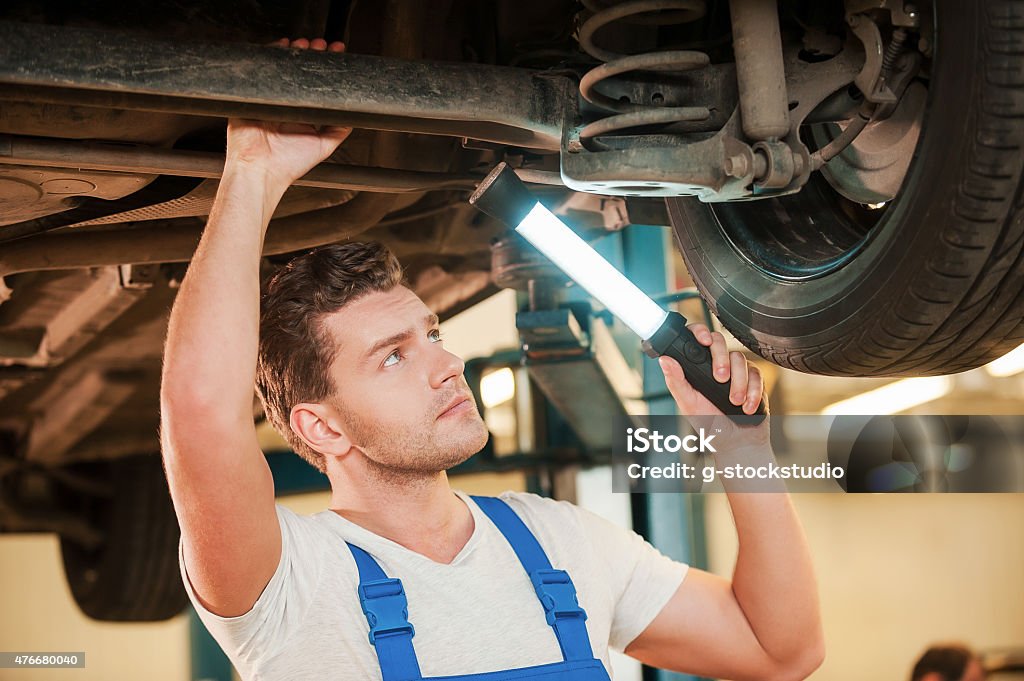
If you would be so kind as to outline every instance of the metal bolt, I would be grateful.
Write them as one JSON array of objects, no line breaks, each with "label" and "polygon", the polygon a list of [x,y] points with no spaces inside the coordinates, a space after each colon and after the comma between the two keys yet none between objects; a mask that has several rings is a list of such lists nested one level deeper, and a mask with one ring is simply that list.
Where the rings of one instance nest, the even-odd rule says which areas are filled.
[{"label": "metal bolt", "polygon": [[726,158],[723,164],[723,170],[727,176],[736,177],[743,177],[747,175],[749,171],[749,163],[747,157],[741,154],[737,154]]},{"label": "metal bolt", "polygon": [[798,153],[793,153],[793,164],[794,168],[793,175],[797,176],[801,175],[804,171],[805,167],[805,160],[804,156]]}]

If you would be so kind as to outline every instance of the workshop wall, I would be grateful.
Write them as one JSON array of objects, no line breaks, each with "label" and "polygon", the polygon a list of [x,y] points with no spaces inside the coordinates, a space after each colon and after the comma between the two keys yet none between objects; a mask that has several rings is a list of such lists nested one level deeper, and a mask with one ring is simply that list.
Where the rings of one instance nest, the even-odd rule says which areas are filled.
[{"label": "workshop wall", "polygon": [[493,355],[496,351],[518,348],[520,343],[515,324],[515,315],[517,310],[516,291],[507,288],[468,310],[444,322],[440,325],[444,348],[465,360]]},{"label": "workshop wall", "polygon": [[[930,643],[959,639],[978,649],[1020,645],[1024,634],[1024,494],[963,494],[867,495],[796,494],[791,497],[805,529],[816,565],[828,653],[823,665],[810,679],[819,681],[908,680],[913,663]],[[711,571],[730,576],[738,545],[725,494],[707,495],[708,548]]]},{"label": "workshop wall", "polygon": [[73,601],[63,574],[58,537],[52,534],[4,534],[0,541],[0,650],[31,652],[86,652],[86,669],[40,670],[0,669],[0,681],[35,681],[50,678],[73,679],[77,681],[108,681],[116,679],[150,679],[154,681],[184,681],[190,678],[190,659],[188,653],[188,620],[184,615],[159,623],[102,623],[90,620],[80,613]]}]

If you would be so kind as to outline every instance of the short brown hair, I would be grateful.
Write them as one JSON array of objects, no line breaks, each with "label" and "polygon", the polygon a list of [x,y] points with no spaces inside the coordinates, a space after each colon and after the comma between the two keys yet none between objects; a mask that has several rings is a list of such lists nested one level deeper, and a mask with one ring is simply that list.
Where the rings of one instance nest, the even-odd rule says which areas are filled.
[{"label": "short brown hair", "polygon": [[931,673],[938,673],[944,681],[957,681],[962,678],[974,654],[968,646],[958,643],[931,646],[923,653],[914,666],[911,677],[911,681],[918,681]]},{"label": "short brown hair", "polygon": [[270,279],[262,294],[256,383],[268,419],[298,455],[322,472],[327,472],[324,456],[312,450],[293,432],[289,424],[292,406],[302,402],[321,402],[334,393],[336,387],[328,370],[336,357],[337,343],[322,323],[325,316],[337,311],[347,304],[371,292],[386,292],[404,283],[401,265],[395,256],[382,244],[375,242],[348,242],[320,247],[291,260]]}]

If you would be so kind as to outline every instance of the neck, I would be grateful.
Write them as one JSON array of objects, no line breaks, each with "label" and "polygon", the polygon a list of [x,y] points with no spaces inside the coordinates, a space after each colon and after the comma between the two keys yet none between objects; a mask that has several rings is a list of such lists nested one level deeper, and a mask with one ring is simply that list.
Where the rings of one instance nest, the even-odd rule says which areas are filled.
[{"label": "neck", "polygon": [[327,471],[332,487],[331,510],[363,528],[438,562],[450,563],[472,535],[474,524],[470,509],[451,491],[446,472],[412,478],[384,477],[376,475],[353,476],[348,470]]}]

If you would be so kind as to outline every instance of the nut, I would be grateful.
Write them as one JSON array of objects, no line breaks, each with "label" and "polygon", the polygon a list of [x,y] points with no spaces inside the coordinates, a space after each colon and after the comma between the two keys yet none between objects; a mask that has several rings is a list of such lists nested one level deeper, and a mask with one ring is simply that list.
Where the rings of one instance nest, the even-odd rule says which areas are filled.
[{"label": "nut", "polygon": [[727,176],[736,177],[744,177],[749,173],[750,167],[748,159],[743,154],[736,154],[726,158],[723,164],[723,170]]}]

